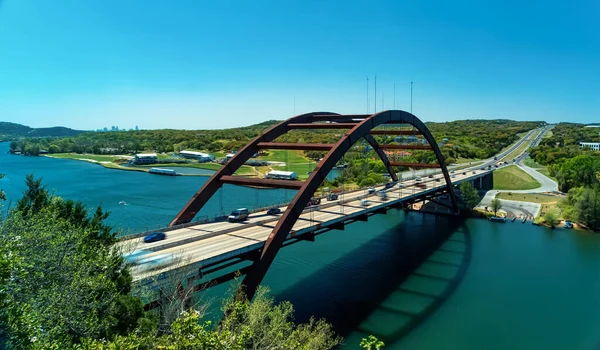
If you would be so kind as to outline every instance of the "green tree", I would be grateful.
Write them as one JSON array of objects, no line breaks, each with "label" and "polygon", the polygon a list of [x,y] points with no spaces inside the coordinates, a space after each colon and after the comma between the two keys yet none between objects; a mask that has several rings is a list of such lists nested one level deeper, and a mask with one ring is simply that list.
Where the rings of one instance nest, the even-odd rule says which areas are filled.
[{"label": "green tree", "polygon": [[553,228],[555,224],[558,220],[560,214],[559,213],[557,209],[553,208],[546,211],[543,217],[545,223],[549,224]]},{"label": "green tree", "polygon": [[13,211],[1,226],[0,244],[10,250],[11,278],[4,281],[1,288],[6,294],[5,299],[7,305],[0,312],[6,321],[7,348],[25,349],[54,344],[60,348],[67,347],[83,338],[102,338],[126,333],[134,329],[143,315],[143,307],[140,299],[131,296],[131,278],[120,256],[109,246],[89,241],[90,232],[67,221],[49,207],[45,207],[35,214],[24,216],[19,211]]},{"label": "green tree", "polygon": [[[66,348],[84,338],[101,338],[129,332],[136,328],[140,322],[151,322],[144,315],[141,299],[131,295],[131,277],[120,254],[113,248],[114,234],[103,222],[108,215],[99,208],[90,216],[82,203],[65,200],[48,193],[41,181],[28,176],[26,182],[28,186],[17,205],[0,225],[0,348],[18,349],[41,348]],[[10,272],[10,279],[5,278],[7,266]]]},{"label": "green tree", "polygon": [[184,312],[180,317],[171,324],[170,333],[157,337],[146,335],[140,336],[136,331],[124,336],[117,336],[112,341],[89,339],[82,342],[81,349],[202,349],[210,350],[277,349],[320,350],[331,349],[340,344],[341,339],[335,335],[330,325],[323,320],[318,321],[311,319],[308,323],[297,325],[293,324],[293,306],[288,302],[276,304],[266,288],[261,287],[252,301],[248,301],[242,297],[233,299],[225,304],[225,308],[229,311],[220,325],[213,328],[210,322],[203,322],[200,314],[193,311]]},{"label": "green tree", "polygon": [[360,344],[360,348],[361,347],[368,350],[378,350],[384,347],[385,346],[384,342],[380,341],[379,339],[372,335],[368,335],[370,336],[367,338],[363,338]]},{"label": "green tree", "polygon": [[463,201],[468,209],[472,209],[480,202],[480,198],[478,193],[471,183],[472,182],[465,181],[460,184],[460,190],[463,197]]},{"label": "green tree", "polygon": [[502,208],[502,204],[500,200],[496,198],[494,198],[491,202],[491,208],[494,213],[495,217],[496,216],[498,211]]}]

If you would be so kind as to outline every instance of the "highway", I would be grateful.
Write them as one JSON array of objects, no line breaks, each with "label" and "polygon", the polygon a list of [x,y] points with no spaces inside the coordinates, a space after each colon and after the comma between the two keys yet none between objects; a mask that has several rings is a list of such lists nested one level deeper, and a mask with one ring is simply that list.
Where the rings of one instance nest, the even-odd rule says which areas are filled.
[{"label": "highway", "polygon": [[[143,243],[142,238],[126,240],[119,243],[123,251],[131,251],[137,249],[149,250],[151,253],[144,255],[144,259],[155,257],[167,257],[168,266],[150,269],[144,264],[132,266],[133,281],[140,281],[170,270],[174,267],[191,269],[231,258],[262,247],[277,222],[279,215],[270,216],[264,211],[251,214],[247,221],[237,223],[221,222],[196,225],[167,232],[167,239],[152,243]],[[343,221],[396,203],[424,192],[432,192],[445,186],[445,182],[439,174],[431,178],[425,178],[420,182],[412,180],[402,182],[403,188],[396,186],[386,191],[387,199],[383,200],[376,193],[368,194],[363,191],[358,191],[351,194],[341,195],[337,201],[325,202],[317,206],[307,208],[296,223],[290,236],[299,235],[323,225]],[[453,175],[452,181],[457,184],[467,179],[482,177],[488,170],[467,170]],[[426,188],[417,187],[418,182],[426,184]],[[383,186],[378,186],[375,191],[385,190]],[[368,199],[368,205],[364,205],[363,199]],[[286,208],[281,206],[282,212]]]},{"label": "highway", "polygon": [[[133,280],[141,282],[150,281],[157,276],[175,269],[183,269],[190,270],[229,259],[261,248],[277,223],[280,215],[269,215],[266,210],[250,214],[247,220],[242,222],[228,222],[224,221],[195,225],[176,229],[166,232],[166,240],[150,243],[143,243],[142,237],[123,240],[117,244],[123,253],[141,249],[148,251],[142,259],[162,261],[160,265],[146,264],[133,265],[132,270]],[[306,208],[294,226],[288,238],[305,233],[326,225],[347,220],[353,217],[360,216],[378,209],[390,206],[427,192],[433,192],[446,186],[442,175],[429,173],[428,177],[423,177],[421,181],[404,178],[404,181],[390,189],[385,189],[383,185],[375,187],[376,193],[369,194],[366,189],[347,193],[340,194],[338,200],[324,201],[319,205]],[[488,166],[497,165],[498,161],[490,159],[476,167],[460,170],[452,171],[451,180],[454,185],[466,180],[479,178],[490,172]],[[511,152],[530,136],[537,128],[497,156],[497,160]],[[383,199],[378,196],[379,191],[387,192],[387,198]],[[283,213],[286,207],[279,207]],[[368,200],[367,204],[362,200]]]}]

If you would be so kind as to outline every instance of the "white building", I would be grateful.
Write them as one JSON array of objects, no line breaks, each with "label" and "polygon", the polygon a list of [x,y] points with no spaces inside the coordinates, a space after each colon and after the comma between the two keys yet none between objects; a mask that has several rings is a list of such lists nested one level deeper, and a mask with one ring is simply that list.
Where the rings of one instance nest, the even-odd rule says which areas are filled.
[{"label": "white building", "polygon": [[179,152],[179,155],[184,156],[182,157],[188,158],[197,159],[198,161],[205,162],[213,161],[215,158],[211,155],[206,153],[200,152],[183,150]]},{"label": "white building", "polygon": [[268,179],[276,179],[293,180],[297,179],[297,176],[295,172],[273,170],[272,170],[271,169],[264,177]]},{"label": "white building", "polygon": [[600,151],[600,142],[580,142],[580,147],[583,148],[588,148],[595,151]]},{"label": "white building", "polygon": [[133,161],[134,164],[151,164],[156,163],[158,162],[158,158],[156,153],[149,153],[145,154],[141,153],[139,154],[135,154]]}]

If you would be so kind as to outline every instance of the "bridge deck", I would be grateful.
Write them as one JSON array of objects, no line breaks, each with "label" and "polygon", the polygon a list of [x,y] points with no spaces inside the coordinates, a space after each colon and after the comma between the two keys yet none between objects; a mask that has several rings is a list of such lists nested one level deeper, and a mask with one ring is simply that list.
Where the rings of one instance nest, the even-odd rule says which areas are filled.
[{"label": "bridge deck", "polygon": [[[130,251],[136,249],[152,250],[150,254],[144,256],[144,259],[162,256],[176,257],[177,263],[157,269],[148,269],[143,265],[132,267],[133,281],[149,280],[156,276],[174,269],[193,269],[227,260],[261,248],[277,222],[279,215],[267,215],[266,211],[251,214],[247,221],[238,223],[222,222],[195,225],[167,232],[167,239],[152,243],[143,243],[142,238],[129,239],[119,243],[124,251]],[[432,178],[423,178],[421,182],[428,186],[424,189],[414,186],[420,183],[413,180],[401,182],[404,188],[397,187],[387,190],[388,198],[383,200],[375,194],[368,194],[364,191],[357,191],[339,196],[339,200],[324,202],[318,206],[306,209],[296,223],[288,239],[311,231],[373,212],[386,207],[395,206],[412,198],[421,197],[425,194],[445,189],[445,182],[441,174],[437,174]],[[488,174],[489,170],[472,170],[457,172],[452,179],[453,184],[482,177]],[[361,205],[361,200],[366,198],[371,203],[367,206]],[[378,186],[376,190],[383,190],[384,186]],[[282,213],[286,207],[281,207]]]}]

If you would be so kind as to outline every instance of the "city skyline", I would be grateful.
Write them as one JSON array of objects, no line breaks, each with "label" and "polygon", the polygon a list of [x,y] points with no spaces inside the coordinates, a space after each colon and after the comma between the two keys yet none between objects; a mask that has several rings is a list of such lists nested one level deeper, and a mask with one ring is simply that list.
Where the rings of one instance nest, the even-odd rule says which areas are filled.
[{"label": "city skyline", "polygon": [[[251,4],[236,1],[230,4],[184,1],[173,3],[150,1],[86,3],[64,0],[50,3],[5,1],[0,5],[0,77],[0,119],[36,127],[63,125],[76,129],[93,130],[99,125],[132,125],[143,119],[145,128],[210,129],[249,125],[312,111],[330,111],[342,113],[367,113],[367,76],[369,80],[370,113],[376,99],[378,110],[397,108],[410,111],[410,84],[414,82],[414,114],[426,121],[445,121],[461,119],[494,119],[594,122],[600,117],[600,106],[594,102],[599,92],[600,24],[594,19],[600,5],[587,1],[570,4],[550,2],[543,7],[512,1],[490,5],[471,1],[457,4],[379,2],[375,5],[357,1],[343,3],[309,1],[292,5],[267,0]],[[377,96],[373,97],[375,74],[377,78]]]}]

